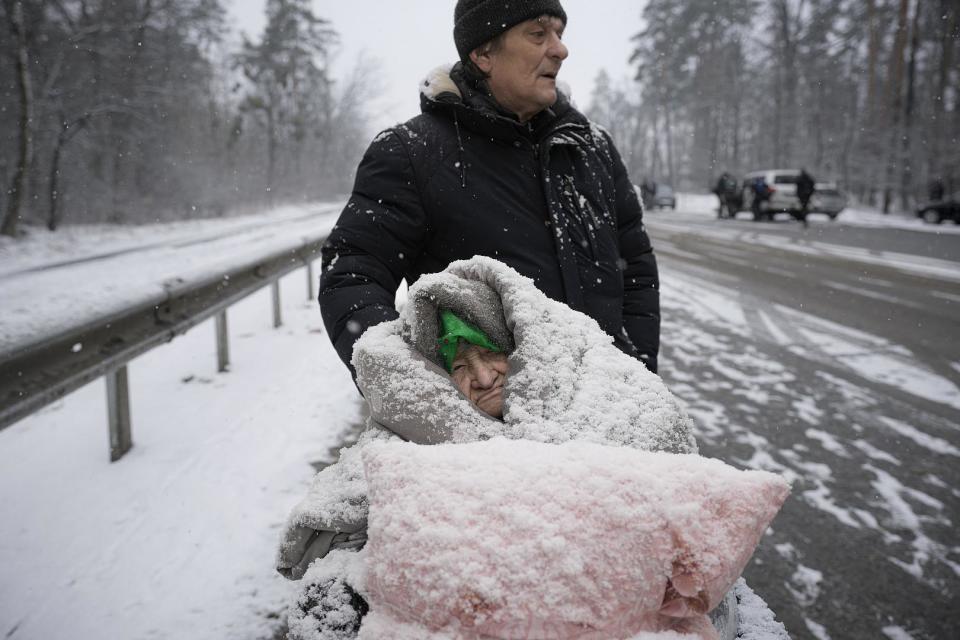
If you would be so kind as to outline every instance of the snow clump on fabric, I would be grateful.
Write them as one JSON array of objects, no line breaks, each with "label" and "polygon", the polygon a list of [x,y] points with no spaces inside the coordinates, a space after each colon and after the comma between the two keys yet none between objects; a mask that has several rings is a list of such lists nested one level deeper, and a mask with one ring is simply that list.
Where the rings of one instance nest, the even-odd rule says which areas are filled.
[{"label": "snow clump on fabric", "polygon": [[[656,451],[696,453],[691,420],[657,375],[649,372],[641,362],[621,352],[593,319],[545,296],[530,280],[494,259],[479,256],[453,263],[442,272],[423,276],[408,292],[409,303],[399,319],[367,331],[356,344],[354,359],[359,385],[370,402],[375,420],[407,439],[420,443],[473,441],[498,436],[558,443],[575,439]],[[453,385],[445,371],[434,354],[437,334],[436,313],[444,307],[476,324],[509,354],[509,373],[505,383],[503,423],[484,417]],[[415,414],[429,427],[430,440],[406,430]],[[434,436],[445,431],[443,440]]]},{"label": "snow clump on fabric", "polygon": [[[405,625],[420,629],[419,639],[539,638],[624,639],[651,632],[693,633],[696,637],[713,638],[717,635],[706,615],[734,584],[763,533],[790,491],[786,480],[767,472],[738,470],[719,461],[696,456],[643,451],[578,442],[556,445],[496,438],[486,442],[425,447],[407,443],[370,443],[363,454],[370,504],[365,583],[372,610],[360,630],[360,638],[378,638]],[[437,635],[425,636],[424,625]]]},{"label": "snow clump on fabric", "polygon": [[[478,257],[452,263],[443,272],[422,276],[408,291],[408,302],[398,319],[370,327],[356,343],[353,358],[358,384],[371,410],[367,431],[354,446],[343,451],[338,463],[318,473],[305,499],[293,509],[283,533],[277,563],[282,570],[302,566],[315,532],[357,532],[366,526],[366,487],[359,452],[375,440],[402,439],[420,444],[469,443],[499,436],[553,443],[575,440],[654,451],[696,453],[691,419],[660,378],[646,369],[643,363],[621,352],[593,319],[545,296],[532,281],[492,258]],[[504,387],[504,419],[498,421],[479,410],[462,394],[439,363],[437,313],[444,307],[481,328],[508,356],[509,370]]]},{"label": "snow clump on fabric", "polygon": [[330,553],[323,563],[313,563],[302,579],[307,589],[299,590],[288,608],[288,640],[354,640],[361,623],[361,610],[367,606],[358,591],[358,585],[362,584],[364,574],[362,552],[337,550]]}]

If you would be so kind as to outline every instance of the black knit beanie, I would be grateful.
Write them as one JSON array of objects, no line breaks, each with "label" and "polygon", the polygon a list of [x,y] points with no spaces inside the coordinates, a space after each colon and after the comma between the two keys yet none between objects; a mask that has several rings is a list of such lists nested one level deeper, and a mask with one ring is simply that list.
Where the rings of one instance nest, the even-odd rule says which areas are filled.
[{"label": "black knit beanie", "polygon": [[467,61],[471,51],[519,23],[545,14],[557,17],[566,23],[567,18],[559,0],[458,0],[455,8],[454,21],[454,39],[461,61]]}]

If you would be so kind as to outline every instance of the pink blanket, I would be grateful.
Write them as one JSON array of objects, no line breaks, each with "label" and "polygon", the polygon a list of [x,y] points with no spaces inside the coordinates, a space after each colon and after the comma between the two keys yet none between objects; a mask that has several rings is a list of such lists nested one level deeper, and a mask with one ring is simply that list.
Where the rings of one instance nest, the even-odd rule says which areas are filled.
[{"label": "pink blanket", "polygon": [[367,586],[372,610],[361,628],[360,638],[475,639],[622,639],[648,637],[716,637],[707,615],[739,576],[764,531],[790,491],[784,479],[766,472],[738,470],[721,462],[694,455],[655,453],[576,442],[554,445],[498,438],[482,443],[421,446],[405,443],[371,444],[363,453],[370,501]]}]

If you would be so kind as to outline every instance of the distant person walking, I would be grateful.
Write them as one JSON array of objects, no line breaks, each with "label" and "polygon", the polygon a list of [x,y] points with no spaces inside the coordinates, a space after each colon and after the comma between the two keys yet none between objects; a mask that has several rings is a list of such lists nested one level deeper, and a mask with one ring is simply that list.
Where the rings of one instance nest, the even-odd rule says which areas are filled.
[{"label": "distant person walking", "polygon": [[650,178],[645,178],[641,185],[641,198],[645,210],[653,208],[654,198],[657,188],[657,183]]},{"label": "distant person walking", "polygon": [[719,201],[718,218],[734,218],[739,208],[740,203],[737,197],[737,180],[728,172],[724,172],[719,178],[713,192],[717,195]]},{"label": "distant person walking", "polygon": [[796,192],[801,206],[800,221],[807,227],[807,215],[811,198],[815,191],[815,179],[804,169],[802,168],[796,184]]},{"label": "distant person walking", "polygon": [[753,192],[753,197],[751,205],[751,210],[753,214],[753,219],[756,221],[762,220],[768,215],[761,204],[770,199],[770,189],[765,180],[762,176],[758,176],[752,182],[750,186]]}]

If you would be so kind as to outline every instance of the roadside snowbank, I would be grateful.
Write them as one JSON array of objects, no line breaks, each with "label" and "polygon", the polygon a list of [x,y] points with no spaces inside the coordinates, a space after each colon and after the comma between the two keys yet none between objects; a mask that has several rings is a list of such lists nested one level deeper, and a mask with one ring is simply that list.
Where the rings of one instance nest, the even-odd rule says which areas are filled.
[{"label": "roadside snowbank", "polygon": [[340,208],[340,204],[313,204],[283,207],[263,215],[138,226],[95,225],[64,228],[54,233],[37,230],[20,239],[0,238],[0,293],[4,312],[0,318],[0,354],[13,350],[17,345],[38,340],[117,312],[125,308],[163,295],[167,282],[180,284],[214,276],[256,255],[283,248],[326,233],[332,228]]}]

